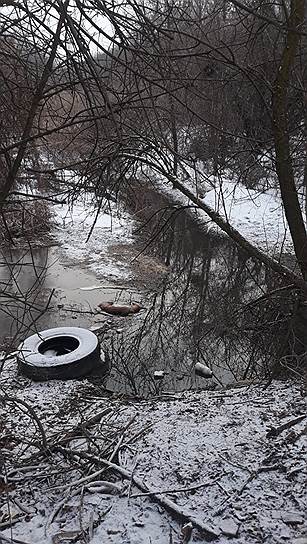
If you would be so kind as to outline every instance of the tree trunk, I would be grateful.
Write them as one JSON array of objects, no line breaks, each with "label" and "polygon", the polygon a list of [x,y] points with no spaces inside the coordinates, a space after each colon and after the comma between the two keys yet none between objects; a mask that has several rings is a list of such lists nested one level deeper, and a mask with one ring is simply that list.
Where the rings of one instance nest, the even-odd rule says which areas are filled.
[{"label": "tree trunk", "polygon": [[305,207],[305,224],[307,224],[307,92],[305,93],[304,94],[304,127],[305,147],[304,166],[303,185],[304,189]]},{"label": "tree trunk", "polygon": [[276,79],[273,88],[273,129],[276,159],[276,169],[280,187],[282,200],[286,216],[293,242],[297,260],[304,279],[307,279],[307,239],[306,232],[294,179],[294,175],[291,158],[287,114],[288,98],[287,100],[290,75],[298,48],[300,37],[299,31],[304,21],[304,16],[305,0],[292,0],[286,41]]}]

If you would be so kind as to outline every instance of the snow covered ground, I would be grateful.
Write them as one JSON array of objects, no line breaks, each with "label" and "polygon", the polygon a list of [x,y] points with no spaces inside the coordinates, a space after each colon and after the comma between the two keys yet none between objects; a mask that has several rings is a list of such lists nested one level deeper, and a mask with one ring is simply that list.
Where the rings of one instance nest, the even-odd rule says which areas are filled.
[{"label": "snow covered ground", "polygon": [[[193,170],[190,165],[184,165],[178,173],[178,180],[196,196],[203,198],[204,202],[216,211],[244,236],[247,240],[276,258],[282,253],[294,253],[293,246],[283,209],[280,195],[277,190],[270,189],[264,192],[259,190],[249,189],[240,182],[236,180],[234,175],[226,170],[223,175],[215,176],[207,174],[203,163],[199,161]],[[160,158],[156,156],[156,162],[162,173],[156,173],[153,167],[144,168],[140,175],[145,172],[145,179],[149,179],[154,186],[172,199],[186,205],[190,204],[189,199],[178,190],[174,189],[170,183],[162,174],[164,166]],[[205,224],[207,228],[219,231],[219,227],[213,223],[204,211],[199,209],[195,212],[199,220]]]},{"label": "snow covered ground", "polygon": [[[294,253],[293,245],[280,198],[275,190],[263,192],[247,188],[240,183],[232,181],[226,178],[218,181],[212,178],[211,189],[208,184],[203,199],[204,203],[208,205],[225,219],[245,237],[248,241],[276,258],[282,253]],[[208,229],[213,229],[220,232],[219,228],[214,224],[203,210],[199,209],[196,212],[198,219],[204,223]],[[189,199],[175,190],[168,188],[164,192],[177,198],[185,205],[190,203]],[[197,195],[196,186],[190,181],[184,184]],[[213,183],[217,184],[212,190]]]},{"label": "snow covered ground", "polygon": [[[12,359],[5,364],[0,383],[2,392],[10,398],[1,404],[2,448],[2,495],[1,499],[0,542],[20,542],[30,544],[56,544],[72,542],[123,544],[205,542],[211,539],[224,544],[231,538],[240,544],[257,543],[279,543],[304,544],[307,538],[305,481],[306,407],[300,384],[275,382],[265,389],[259,385],[209,392],[189,392],[167,395],[147,401],[113,396],[87,381],[34,383],[25,378],[16,379],[16,362]],[[36,420],[29,411],[35,409]],[[27,404],[18,406],[18,399]]]},{"label": "snow covered ground", "polygon": [[[78,381],[35,383],[17,374],[16,360],[12,358],[5,361],[0,377],[0,474],[0,541],[21,544],[65,544],[69,542],[121,544],[172,544],[213,541],[224,544],[231,539],[239,544],[276,543],[307,544],[307,536],[305,483],[306,479],[306,400],[300,383],[275,382],[266,388],[256,385],[221,390],[162,394],[149,400],[113,395],[102,387],[86,380]],[[109,250],[112,245],[132,242],[133,217],[111,204],[111,214],[103,210],[99,215],[92,234],[86,242],[95,217],[95,208],[86,200],[76,202],[73,207],[59,205],[55,207],[56,235],[66,256],[79,266],[87,266],[100,277],[128,279],[130,267],[116,253],[116,262]],[[272,252],[279,251],[285,238],[284,250],[291,249],[290,240],[284,233],[284,220],[277,197],[272,194],[261,194],[225,180],[221,199],[220,188],[205,193],[205,201],[223,214],[251,241]],[[200,211],[198,216],[208,223],[208,217]],[[179,194],[170,188],[172,197]]]},{"label": "snow covered ground", "polygon": [[248,189],[241,184],[225,180],[205,195],[204,202],[210,206],[216,211],[244,236],[247,240],[253,243],[257,246],[273,255],[278,256],[280,252],[293,252],[293,246],[280,198],[276,193],[271,190],[264,193],[252,189]]},{"label": "snow covered ground", "polygon": [[131,273],[129,263],[122,260],[112,258],[108,248],[121,243],[128,244],[133,243],[132,232],[134,225],[134,219],[127,211],[123,211],[120,206],[111,202],[106,205],[100,210],[92,203],[89,197],[83,199],[79,198],[72,206],[59,204],[53,207],[57,229],[55,234],[57,239],[61,244],[65,256],[81,266],[85,265],[100,278],[115,278],[119,281],[128,279]]}]

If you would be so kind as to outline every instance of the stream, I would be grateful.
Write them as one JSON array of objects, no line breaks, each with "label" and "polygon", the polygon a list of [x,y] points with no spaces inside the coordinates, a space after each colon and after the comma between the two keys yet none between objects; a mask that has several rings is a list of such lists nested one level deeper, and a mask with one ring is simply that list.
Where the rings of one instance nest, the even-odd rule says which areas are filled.
[{"label": "stream", "polygon": [[[114,256],[119,255],[131,264],[132,276],[125,281],[98,277],[85,264],[68,259],[60,246],[43,247],[30,250],[1,249],[0,278],[3,293],[0,311],[0,349],[15,349],[21,340],[39,330],[61,326],[81,326],[95,331],[108,354],[111,368],[107,378],[95,377],[96,381],[113,390],[142,396],[159,394],[163,391],[175,391],[201,387],[210,388],[261,375],[262,367],[271,355],[263,352],[263,338],[245,331],[249,316],[240,317],[240,307],[277,285],[273,274],[237,247],[229,240],[198,225],[192,210],[182,210],[169,204],[168,199],[149,189],[138,198],[135,194],[128,206],[139,224],[133,245],[118,244],[109,250]],[[104,301],[127,303],[134,300],[146,307],[138,314],[124,318],[99,314],[96,310],[97,303]],[[209,380],[195,376],[194,367],[198,361],[213,369],[213,378]],[[154,375],[156,370],[163,371],[163,379],[157,380]]]}]

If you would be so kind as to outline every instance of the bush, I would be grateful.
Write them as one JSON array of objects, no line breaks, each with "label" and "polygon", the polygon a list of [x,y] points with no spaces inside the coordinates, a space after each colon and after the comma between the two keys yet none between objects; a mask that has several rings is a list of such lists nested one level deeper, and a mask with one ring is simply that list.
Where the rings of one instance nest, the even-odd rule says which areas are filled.
[{"label": "bush", "polygon": [[15,240],[24,238],[27,239],[31,238],[32,241],[37,237],[49,232],[50,228],[50,211],[47,203],[42,200],[27,201],[20,200],[8,203],[3,209],[0,218],[0,243],[9,243]]}]

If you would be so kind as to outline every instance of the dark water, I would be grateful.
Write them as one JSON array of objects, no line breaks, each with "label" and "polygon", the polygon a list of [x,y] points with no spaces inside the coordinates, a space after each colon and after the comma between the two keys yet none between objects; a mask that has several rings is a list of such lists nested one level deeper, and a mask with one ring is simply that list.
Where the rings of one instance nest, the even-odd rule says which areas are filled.
[{"label": "dark water", "polygon": [[[260,377],[275,356],[275,342],[271,338],[271,331],[257,330],[257,309],[241,310],[252,300],[275,288],[279,282],[271,272],[238,248],[226,238],[200,228],[197,224],[193,209],[189,211],[171,207],[166,199],[147,189],[146,194],[134,192],[132,200],[132,210],[141,217],[142,225],[143,247],[168,266],[168,272],[161,277],[159,288],[152,296],[147,315],[140,325],[138,332],[126,333],[119,339],[113,338],[112,353],[113,368],[117,368],[117,375],[125,376],[126,389],[137,393],[158,393],[162,390],[177,390],[195,387],[210,387],[243,379]],[[193,369],[197,361],[211,367],[215,375],[212,381],[196,377]],[[154,370],[165,370],[163,382],[154,380]]]},{"label": "dark water", "polygon": [[[64,260],[59,249],[55,247],[46,248],[42,247],[30,250],[2,250],[0,254],[0,277],[1,295],[0,318],[0,349],[10,348],[15,349],[17,344],[27,336],[43,329],[61,326],[74,326],[91,327],[99,318],[95,309],[99,301],[111,300],[121,295],[121,288],[99,281],[94,274],[82,267],[72,263],[67,264]],[[99,286],[99,289],[90,289],[94,286]]]},{"label": "dark water", "polygon": [[[139,245],[146,255],[154,258],[164,265],[155,287],[146,298],[146,310],[133,318],[107,318],[93,313],[98,300],[127,300],[132,297],[132,291],[101,284],[101,290],[85,291],[81,288],[97,285],[97,277],[85,270],[59,261],[60,252],[56,248],[3,252],[0,268],[1,296],[0,321],[2,349],[8,346],[15,347],[17,342],[38,330],[59,326],[101,327],[98,333],[103,347],[108,351],[112,367],[108,387],[128,393],[143,395],[197,387],[210,387],[260,375],[274,354],[267,347],[265,333],[253,329],[256,317],[252,312],[242,312],[242,307],[276,286],[276,279],[271,273],[225,238],[201,229],[193,218],[193,210],[188,211],[169,206],[169,202],[149,189],[130,200],[129,207],[140,218]],[[212,368],[214,375],[209,381],[195,376],[194,366],[198,361]],[[165,372],[163,380],[156,380],[153,373],[161,369]]]}]

